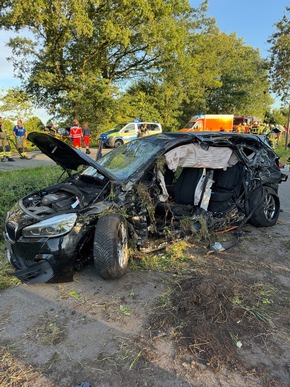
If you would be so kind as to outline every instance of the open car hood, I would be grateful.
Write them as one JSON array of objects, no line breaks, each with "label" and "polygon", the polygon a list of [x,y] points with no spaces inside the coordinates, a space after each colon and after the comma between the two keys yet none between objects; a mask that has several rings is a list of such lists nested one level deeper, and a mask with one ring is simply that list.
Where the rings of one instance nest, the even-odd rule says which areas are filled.
[{"label": "open car hood", "polygon": [[33,144],[39,148],[41,152],[42,152],[59,165],[65,170],[77,170],[81,166],[91,166],[98,170],[102,174],[106,177],[115,181],[116,177],[88,156],[79,150],[52,136],[47,134],[36,132],[31,132],[27,137]]}]

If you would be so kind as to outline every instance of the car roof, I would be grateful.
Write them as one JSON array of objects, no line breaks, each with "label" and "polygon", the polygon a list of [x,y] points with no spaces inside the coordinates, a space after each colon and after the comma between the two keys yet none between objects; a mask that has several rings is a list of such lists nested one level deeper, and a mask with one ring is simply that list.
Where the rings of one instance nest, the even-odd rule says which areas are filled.
[{"label": "car roof", "polygon": [[[162,132],[164,133],[154,135],[155,139],[149,135],[150,141],[164,141],[168,142],[172,141],[183,142],[183,141],[188,142],[193,141],[202,143],[207,143],[210,145],[218,145],[223,144],[223,146],[233,146],[240,143],[251,144],[255,145],[258,147],[269,147],[265,142],[263,136],[254,135],[254,134],[227,132],[199,131],[201,132]],[[270,148],[273,153],[275,152]]]}]

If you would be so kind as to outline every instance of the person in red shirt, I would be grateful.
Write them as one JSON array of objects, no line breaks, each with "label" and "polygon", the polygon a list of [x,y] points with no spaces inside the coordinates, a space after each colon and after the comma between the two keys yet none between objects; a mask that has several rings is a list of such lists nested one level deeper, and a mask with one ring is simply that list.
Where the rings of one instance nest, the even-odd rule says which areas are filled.
[{"label": "person in red shirt", "polygon": [[80,149],[81,147],[81,140],[83,136],[81,127],[79,127],[79,123],[78,120],[74,120],[73,122],[73,126],[70,128],[70,132],[69,136],[72,140],[72,144],[74,148]]}]

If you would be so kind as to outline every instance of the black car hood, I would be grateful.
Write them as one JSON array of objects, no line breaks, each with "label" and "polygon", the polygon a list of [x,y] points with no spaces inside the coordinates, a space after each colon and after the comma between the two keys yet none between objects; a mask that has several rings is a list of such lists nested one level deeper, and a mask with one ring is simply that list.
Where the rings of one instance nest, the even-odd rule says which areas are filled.
[{"label": "black car hood", "polygon": [[98,170],[102,174],[106,177],[115,181],[116,177],[88,156],[79,150],[52,136],[47,134],[36,132],[32,132],[27,136],[28,140],[32,142],[36,146],[46,155],[64,169],[67,170],[77,170],[81,166],[91,166]]}]

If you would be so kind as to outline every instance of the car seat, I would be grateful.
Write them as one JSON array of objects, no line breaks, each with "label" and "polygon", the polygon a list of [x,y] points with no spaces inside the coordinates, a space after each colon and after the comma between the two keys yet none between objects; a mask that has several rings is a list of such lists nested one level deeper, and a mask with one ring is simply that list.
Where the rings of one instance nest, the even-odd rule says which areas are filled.
[{"label": "car seat", "polygon": [[191,214],[194,203],[194,198],[195,190],[200,179],[202,174],[202,169],[198,168],[190,168],[184,167],[176,182],[172,184],[173,178],[172,173],[165,174],[165,180],[168,190],[170,194],[170,200],[165,203],[161,202],[157,205],[156,209],[156,213],[160,215],[164,214],[168,215],[170,213],[175,216],[188,216]]},{"label": "car seat", "polygon": [[212,212],[223,212],[228,210],[234,206],[237,199],[240,194],[243,180],[243,165],[240,161],[237,164],[224,170],[220,169],[214,171],[214,175],[213,177],[214,183],[212,187],[211,199],[209,203],[208,210]]},{"label": "car seat", "polygon": [[192,205],[194,204],[194,198],[195,190],[200,179],[202,174],[202,168],[183,168],[183,169],[174,186],[173,193],[173,201],[179,204]]}]

